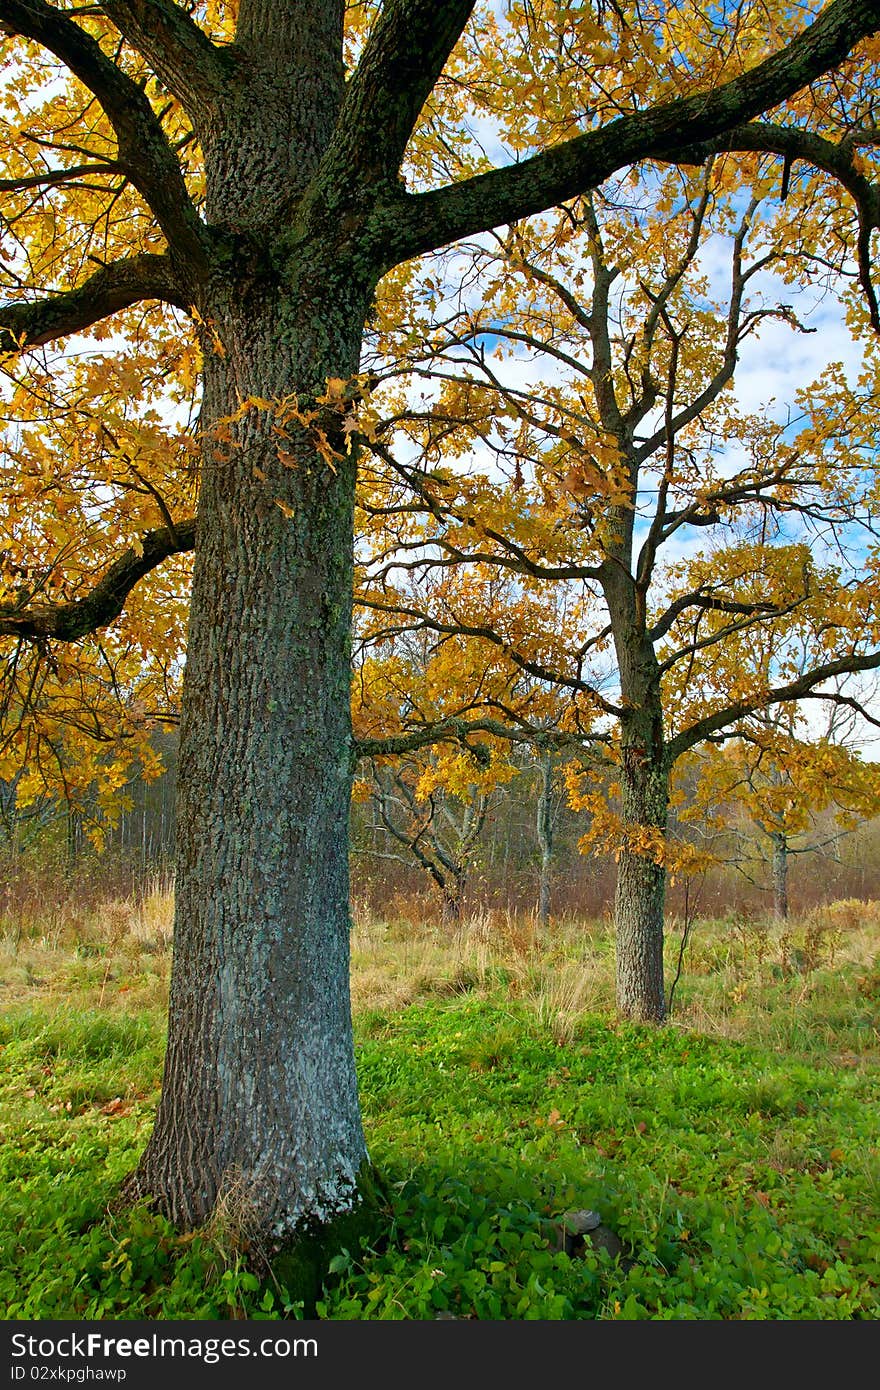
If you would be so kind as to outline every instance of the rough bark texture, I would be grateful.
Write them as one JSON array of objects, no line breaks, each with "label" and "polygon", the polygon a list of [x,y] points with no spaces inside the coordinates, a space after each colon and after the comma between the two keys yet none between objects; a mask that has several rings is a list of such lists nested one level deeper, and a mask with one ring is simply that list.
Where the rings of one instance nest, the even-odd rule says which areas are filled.
[{"label": "rough bark texture", "polygon": [[460,926],[462,914],[462,901],[461,897],[462,885],[457,878],[450,878],[441,889],[442,893],[441,922],[442,926],[456,928]]},{"label": "rough bark texture", "polygon": [[157,1123],[136,1180],[176,1222],[188,1228],[205,1220],[224,1193],[260,1228],[283,1238],[308,1224],[324,1223],[352,1206],[366,1155],[357,1099],[349,1000],[348,828],[351,749],[349,701],[355,459],[347,454],[333,413],[316,422],[339,452],[329,461],[316,450],[314,431],[265,403],[295,402],[296,411],[313,411],[329,377],[347,379],[358,371],[361,334],[372,286],[339,255],[334,226],[275,263],[271,233],[279,208],[320,159],[341,96],[340,7],[312,41],[292,10],[267,47],[258,41],[268,19],[254,3],[242,6],[237,85],[208,126],[205,142],[209,219],[233,237],[226,260],[219,256],[195,303],[204,327],[203,469],[180,742],[175,942],[166,1069]]},{"label": "rough bark texture", "polygon": [[[350,1204],[365,1152],[358,1111],[348,999],[349,633],[352,579],[353,463],[319,459],[301,429],[283,443],[287,462],[280,461],[270,413],[256,408],[243,419],[228,444],[208,444],[201,497],[180,748],[175,950],[166,1072],[156,1129],[141,1166],[141,1181],[176,1221],[189,1226],[208,1217],[220,1192],[232,1186],[280,1234],[307,1218],[324,1220]],[[236,395],[283,396],[319,363],[309,323],[298,324],[294,305],[262,310],[250,304],[213,316],[225,353],[206,362],[206,409],[214,420],[235,411]],[[358,335],[339,326],[335,352],[323,375],[347,375],[357,369]],[[332,336],[325,310],[318,331]]]},{"label": "rough bark texture", "polygon": [[[661,1022],[665,1016],[663,955],[666,866],[648,854],[624,849],[619,859],[615,901],[617,999],[618,1010],[624,1017],[644,1021]],[[665,831],[668,800],[668,775],[662,760],[647,760],[640,748],[624,748],[624,766],[622,778],[622,807],[625,827]]]},{"label": "rough bark texture", "polygon": [[663,969],[664,914],[666,871],[662,856],[668,813],[669,763],[664,738],[659,665],[646,629],[644,597],[630,575],[633,520],[633,511],[620,508],[618,536],[613,545],[614,560],[606,566],[603,583],[610,614],[620,674],[621,698],[621,803],[623,846],[619,855],[615,903],[617,1007],[623,1017],[660,1023],[666,1012]]}]

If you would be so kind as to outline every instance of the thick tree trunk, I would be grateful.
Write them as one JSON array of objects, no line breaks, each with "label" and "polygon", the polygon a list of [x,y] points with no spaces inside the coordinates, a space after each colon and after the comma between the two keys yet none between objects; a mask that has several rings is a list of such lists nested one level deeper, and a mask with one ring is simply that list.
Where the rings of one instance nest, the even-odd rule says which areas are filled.
[{"label": "thick tree trunk", "polygon": [[134,1181],[176,1223],[189,1228],[207,1220],[222,1197],[246,1227],[282,1241],[353,1208],[366,1153],[357,1099],[349,999],[348,823],[350,799],[350,624],[352,603],[355,458],[346,452],[339,414],[320,400],[330,379],[346,381],[357,373],[363,327],[378,272],[357,252],[328,205],[284,242],[277,236],[282,212],[313,175],[330,138],[343,93],[341,0],[285,6],[250,0],[242,4],[227,98],[207,115],[201,137],[206,173],[206,218],[219,237],[210,271],[193,287],[204,356],[202,416],[203,460],[179,752],[175,937],[166,1068],[156,1126]]},{"label": "thick tree trunk", "polygon": [[357,371],[361,317],[349,304],[240,303],[232,296],[215,305],[211,328],[219,350],[206,359],[206,441],[180,742],[175,939],[167,1061],[157,1125],[138,1172],[140,1188],[156,1197],[173,1222],[189,1227],[206,1220],[221,1195],[229,1194],[250,1223],[281,1236],[352,1207],[365,1151],[357,1100],[349,1005],[348,823],[350,791],[349,701],[354,462],[344,455],[328,462],[317,454],[307,433],[292,419],[280,436],[278,416],[260,405],[230,428],[221,423],[250,395],[276,401]]},{"label": "thick tree trunk", "polygon": [[617,1006],[623,1018],[661,1023],[666,1013],[663,968],[664,911],[666,876],[664,857],[669,793],[669,773],[664,736],[660,672],[653,645],[647,634],[644,598],[630,577],[633,512],[621,513],[621,526],[625,539],[618,548],[617,562],[607,566],[604,584],[619,665],[621,690],[621,803],[622,831],[615,902]]}]

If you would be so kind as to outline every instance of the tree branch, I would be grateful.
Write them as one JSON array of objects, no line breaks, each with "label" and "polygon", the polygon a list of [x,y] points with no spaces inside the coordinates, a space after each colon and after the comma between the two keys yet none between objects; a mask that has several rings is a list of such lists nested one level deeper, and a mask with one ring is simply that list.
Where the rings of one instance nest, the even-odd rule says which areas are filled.
[{"label": "tree branch", "polygon": [[361,593],[357,600],[360,607],[372,611],[391,614],[412,620],[411,631],[429,631],[444,635],[459,635],[482,639],[499,649],[520,670],[552,685],[557,684],[587,696],[605,713],[619,718],[621,708],[605,699],[596,689],[577,676],[568,676],[550,669],[537,660],[528,659],[491,627],[465,623],[457,619],[446,623],[422,610],[410,607],[399,601],[395,603],[383,603],[375,597]]},{"label": "tree branch", "polygon": [[156,217],[173,251],[193,268],[203,270],[206,258],[203,226],[187,192],[183,174],[156,115],[142,89],[104,54],[97,42],[66,15],[41,0],[0,0],[0,27],[7,33],[31,39],[49,50],[93,93],[108,117],[117,139],[119,162],[132,185],[139,191]]},{"label": "tree branch", "polygon": [[0,634],[38,641],[47,638],[63,641],[74,641],[112,623],[119,615],[130,592],[142,578],[170,556],[191,551],[195,544],[196,523],[192,518],[176,523],[173,533],[168,528],[160,528],[143,535],[138,549],[130,548],[123,553],[85,597],[65,603],[26,606],[18,602],[0,604]]},{"label": "tree branch", "polygon": [[99,270],[76,289],[56,293],[34,301],[0,305],[0,353],[10,353],[39,346],[55,339],[85,330],[102,319],[143,300],[156,299],[184,309],[188,308],[188,296],[176,277],[169,256],[146,253],[115,262]]},{"label": "tree branch", "polygon": [[408,732],[381,738],[355,739],[352,745],[353,763],[368,758],[399,756],[441,742],[458,742],[479,759],[481,745],[474,746],[468,741],[473,734],[481,733],[511,743],[527,744],[531,747],[551,747],[559,751],[583,751],[587,737],[569,732],[534,727],[524,722],[517,726],[506,724],[499,720],[484,718],[471,720],[450,717]]},{"label": "tree branch", "polygon": [[[707,612],[719,612],[746,617],[763,616],[781,616],[789,611],[788,607],[782,608],[770,601],[741,602],[715,597],[704,591],[696,591],[679,596],[648,630],[649,641],[656,642],[670,631],[676,620],[682,613],[691,608],[697,608]],[[688,648],[684,654],[692,649]],[[668,664],[672,664],[672,657]]]},{"label": "tree branch", "polygon": [[337,127],[338,134],[327,153],[328,166],[340,167],[349,179],[354,172],[359,182],[379,180],[393,186],[415,123],[472,12],[476,0],[386,0],[371,31],[358,66],[349,83]]},{"label": "tree branch", "polygon": [[120,174],[125,174],[124,167],[117,161],[104,161],[84,164],[27,175],[17,179],[0,179],[0,192],[19,191],[34,187],[54,187],[86,177]]},{"label": "tree branch", "polygon": [[[485,538],[495,542],[507,554],[494,554],[488,551],[466,552],[453,544],[443,535],[434,535],[430,541],[458,563],[484,563],[536,578],[566,580],[599,580],[602,572],[599,566],[569,564],[557,566],[542,564],[532,559],[524,548],[502,532],[480,522],[480,531]],[[442,526],[451,521],[461,525],[474,525],[476,519],[450,503],[445,502],[430,490],[423,475],[418,470],[401,463],[379,439],[360,436],[359,441],[363,447],[385,462],[421,499],[430,513]],[[408,567],[391,561],[384,573]],[[426,558],[424,568],[431,567],[432,562]]]},{"label": "tree branch", "polygon": [[216,47],[199,26],[172,0],[102,0],[102,9],[128,43],[144,57],[167,88],[179,99],[196,126],[200,125],[207,111],[215,109],[225,93],[229,72],[228,55]]},{"label": "tree branch", "polygon": [[835,178],[853,198],[858,218],[858,230],[856,252],[860,282],[865,293],[872,327],[880,333],[880,310],[871,272],[870,239],[873,231],[880,229],[880,186],[870,181],[859,169],[854,158],[856,140],[846,137],[837,144],[811,131],[764,122],[738,127],[715,140],[702,143],[685,152],[699,163],[714,154],[725,152],[778,154],[784,158],[784,176],[794,159],[801,159]]},{"label": "tree branch", "polygon": [[844,695],[837,691],[813,691],[806,694],[801,698],[822,700],[840,707],[850,709],[866,722],[880,730],[880,718],[872,714],[861,701],[853,697]]},{"label": "tree branch", "polygon": [[596,131],[581,135],[515,164],[427,193],[411,196],[399,191],[392,205],[381,209],[387,264],[392,265],[480,231],[538,213],[596,187],[617,170],[643,159],[674,159],[680,150],[718,138],[780,104],[846,57],[858,42],[880,29],[880,10],[875,0],[832,0],[813,23],[787,46],[748,71],[709,92],[700,92],[625,116]]},{"label": "tree branch", "polygon": [[368,758],[399,756],[442,742],[458,743],[474,751],[468,743],[468,737],[476,732],[489,732],[506,736],[508,728],[496,721],[484,721],[475,723],[459,718],[447,718],[422,728],[382,738],[355,739],[352,744],[352,758],[353,764]]},{"label": "tree branch", "polygon": [[666,752],[670,766],[684,753],[702,741],[733,725],[738,721],[772,705],[800,699],[812,694],[816,686],[838,675],[880,668],[880,650],[861,656],[846,656],[817,667],[785,685],[769,689],[760,697],[736,702],[700,720],[680,733],[668,742]]}]

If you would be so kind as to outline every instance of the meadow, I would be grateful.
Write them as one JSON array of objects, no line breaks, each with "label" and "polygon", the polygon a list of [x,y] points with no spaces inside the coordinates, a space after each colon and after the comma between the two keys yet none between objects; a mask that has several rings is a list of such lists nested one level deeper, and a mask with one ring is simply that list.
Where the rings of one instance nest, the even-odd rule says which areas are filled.
[{"label": "meadow", "polygon": [[[479,914],[451,933],[427,920],[379,920],[364,908],[354,917],[352,986],[362,1104],[371,1157],[382,1180],[385,1211],[380,1237],[337,1253],[313,1307],[287,1288],[247,1224],[247,1192],[234,1189],[203,1231],[182,1237],[145,1207],[122,1208],[113,1199],[148,1135],[160,1083],[171,942],[171,892],[158,880],[138,897],[87,902],[18,900],[0,914],[0,1175],[5,1193],[0,1220],[0,1316],[7,1319],[437,1319],[876,1319],[880,1313],[880,902],[839,900],[786,924],[739,914],[691,923],[670,1021],[663,1029],[620,1024],[613,1011],[613,941],[607,921],[556,920],[548,929],[501,911]],[[672,920],[667,939],[668,980],[678,973],[683,926]],[[572,1238],[570,1212],[595,1212],[599,1230]]]}]

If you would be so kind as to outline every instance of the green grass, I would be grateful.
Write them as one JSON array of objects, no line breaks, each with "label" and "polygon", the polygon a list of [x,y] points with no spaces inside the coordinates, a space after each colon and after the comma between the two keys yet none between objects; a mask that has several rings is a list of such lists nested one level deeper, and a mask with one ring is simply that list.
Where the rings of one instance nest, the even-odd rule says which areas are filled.
[{"label": "green grass", "polygon": [[[355,939],[355,991],[359,1076],[370,1153],[388,1188],[388,1227],[377,1247],[343,1250],[334,1260],[317,1312],[324,1319],[432,1319],[440,1315],[496,1319],[876,1319],[880,1314],[880,1083],[877,1068],[879,987],[876,922],[858,936],[800,974],[772,941],[753,951],[747,933],[723,923],[701,930],[692,968],[679,984],[681,1012],[664,1030],[616,1024],[610,1008],[607,932],[557,932],[551,942],[524,936],[451,943],[377,926]],[[252,1274],[245,1243],[230,1212],[194,1236],[181,1236],[144,1208],[117,1211],[112,1200],[147,1139],[156,1102],[164,1041],[164,1013],[157,983],[167,975],[156,941],[123,939],[117,925],[109,946],[92,923],[83,942],[46,944],[22,934],[3,980],[8,1002],[0,1021],[0,1177],[5,1195],[0,1216],[0,1313],[7,1319],[297,1317],[303,1310],[277,1281]],[[589,1246],[572,1257],[554,1248],[552,1222],[575,1207],[596,1209],[623,1244],[622,1256]]]}]

